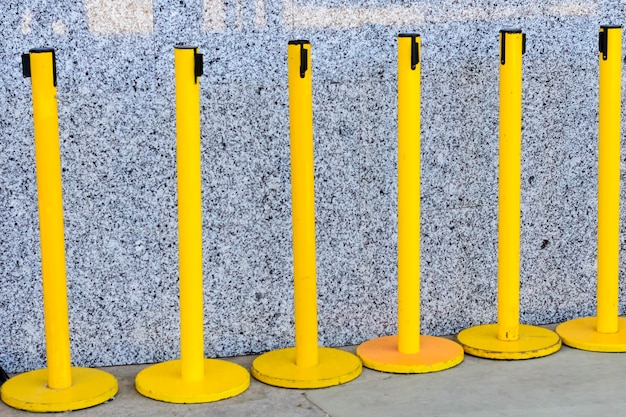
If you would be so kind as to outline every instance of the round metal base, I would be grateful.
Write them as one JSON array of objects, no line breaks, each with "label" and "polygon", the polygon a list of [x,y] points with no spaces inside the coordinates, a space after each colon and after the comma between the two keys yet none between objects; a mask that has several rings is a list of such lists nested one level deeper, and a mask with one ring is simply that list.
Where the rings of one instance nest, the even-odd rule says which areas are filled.
[{"label": "round metal base", "polygon": [[362,343],[357,349],[356,353],[362,360],[365,367],[379,371],[394,373],[426,373],[444,370],[455,366],[462,362],[464,357],[464,350],[459,344],[447,339],[431,336],[420,336],[420,351],[415,354],[403,354],[398,349],[398,336],[393,335],[375,339]]},{"label": "round metal base", "polygon": [[582,350],[601,352],[626,352],[626,318],[618,318],[618,332],[609,334],[597,332],[597,317],[589,317],[576,319],[563,323],[556,327],[556,331],[562,339],[564,344]]},{"label": "round metal base", "polygon": [[318,365],[310,367],[300,367],[296,365],[296,348],[290,348],[271,351],[260,356],[253,361],[252,368],[252,375],[258,380],[270,385],[287,388],[298,388],[302,389],[321,388],[338,385],[351,381],[360,375],[362,371],[362,364],[360,359],[351,353],[336,349],[322,347],[318,349]]},{"label": "round metal base", "polygon": [[221,360],[213,359],[204,359],[204,379],[200,381],[184,381],[181,376],[181,360],[173,360],[153,365],[139,372],[135,380],[135,386],[138,392],[146,397],[165,402],[174,403],[201,403],[212,402],[232,397],[244,392],[250,385],[250,376],[246,369],[236,364]]},{"label": "round metal base", "polygon": [[488,324],[474,327],[461,331],[457,337],[458,342],[462,345],[466,353],[478,357],[493,359],[514,360],[529,359],[547,356],[559,350],[561,346],[561,341],[558,335],[553,331],[540,327],[525,325],[520,325],[519,330],[519,339],[515,341],[503,341],[497,338],[498,328],[498,324]]},{"label": "round metal base", "polygon": [[14,408],[34,412],[61,412],[88,408],[105,402],[113,397],[118,392],[118,384],[116,378],[108,373],[97,369],[73,367],[71,369],[72,384],[69,388],[60,390],[48,388],[48,369],[43,369],[27,372],[11,378],[0,387],[2,401]]}]

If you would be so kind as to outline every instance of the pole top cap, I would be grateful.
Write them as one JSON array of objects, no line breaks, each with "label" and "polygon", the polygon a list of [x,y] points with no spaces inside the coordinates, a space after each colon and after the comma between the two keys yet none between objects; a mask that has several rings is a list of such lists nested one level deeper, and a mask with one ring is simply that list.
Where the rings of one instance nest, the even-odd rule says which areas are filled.
[{"label": "pole top cap", "polygon": [[22,54],[22,69],[23,77],[27,78],[31,77],[31,73],[30,54],[47,53],[52,53],[52,64],[53,82],[53,86],[56,87],[57,85],[56,61],[55,52],[55,48],[43,47],[45,48],[36,48],[30,49],[28,54]]},{"label": "pole top cap", "polygon": [[54,55],[55,51],[54,48],[44,47],[40,48],[34,48],[29,50],[30,53],[53,53]]},{"label": "pole top cap", "polygon": [[310,41],[308,40],[292,40],[288,42],[288,45],[303,45],[310,44]]}]

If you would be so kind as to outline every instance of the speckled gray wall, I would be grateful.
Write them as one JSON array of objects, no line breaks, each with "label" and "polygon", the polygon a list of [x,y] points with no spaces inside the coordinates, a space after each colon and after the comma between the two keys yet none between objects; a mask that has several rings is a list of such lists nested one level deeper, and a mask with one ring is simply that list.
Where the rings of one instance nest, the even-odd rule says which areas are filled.
[{"label": "speckled gray wall", "polygon": [[286,43],[292,39],[310,39],[313,50],[316,194],[320,342],[326,345],[352,344],[396,331],[396,34],[416,31],[422,35],[422,331],[427,334],[452,334],[468,326],[496,320],[498,117],[498,30],[521,27],[529,38],[524,63],[523,105],[521,322],[539,324],[595,314],[598,25],[626,23],[626,1],[346,0],[107,0],[63,1],[26,0],[2,2],[0,21],[0,364],[13,373],[45,366],[45,355],[30,80],[22,78],[20,55],[32,47],[56,47],[72,358],[76,365],[91,366],[162,361],[179,356],[178,277],[173,57],[175,43],[196,44],[205,55],[205,75],[202,79],[203,220],[206,356],[223,356],[254,353],[293,344],[291,232]]}]

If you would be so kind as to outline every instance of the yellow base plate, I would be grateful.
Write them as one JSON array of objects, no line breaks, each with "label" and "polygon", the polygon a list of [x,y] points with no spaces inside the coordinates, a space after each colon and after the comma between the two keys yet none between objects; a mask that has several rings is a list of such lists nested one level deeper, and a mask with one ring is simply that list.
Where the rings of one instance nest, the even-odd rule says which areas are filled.
[{"label": "yellow base plate", "polygon": [[464,355],[463,348],[458,344],[450,340],[431,336],[420,336],[420,352],[415,354],[403,354],[398,349],[398,336],[386,336],[365,342],[358,347],[356,353],[362,360],[365,367],[379,371],[394,373],[426,373],[444,370],[455,366],[462,362]]},{"label": "yellow base plate", "polygon": [[589,317],[576,319],[563,323],[556,327],[556,331],[562,339],[564,344],[582,350],[601,352],[626,352],[626,318],[618,318],[618,332],[609,334],[601,333],[597,331],[597,317]]},{"label": "yellow base plate", "polygon": [[458,341],[463,347],[466,353],[478,357],[493,359],[513,360],[528,359],[542,357],[549,355],[559,350],[561,346],[561,341],[558,335],[553,331],[540,327],[525,325],[520,325],[519,330],[519,339],[515,341],[503,341],[497,338],[498,328],[498,324],[489,324],[474,327],[461,331],[457,337]]},{"label": "yellow base plate", "polygon": [[250,385],[250,376],[246,369],[236,364],[221,360],[213,359],[204,359],[204,379],[200,381],[184,381],[181,376],[181,360],[173,360],[153,365],[139,372],[135,380],[135,385],[138,392],[148,398],[171,403],[201,403],[212,402],[232,397],[244,392]]},{"label": "yellow base plate", "polygon": [[118,383],[114,376],[101,370],[87,368],[71,367],[72,384],[68,389],[57,390],[48,388],[48,369],[42,369],[20,374],[9,379],[0,388],[2,401],[13,408],[34,412],[61,412],[88,408],[105,402],[113,397],[118,392]]},{"label": "yellow base plate", "polygon": [[302,389],[321,388],[338,385],[351,381],[360,375],[362,371],[362,364],[360,359],[351,353],[336,349],[321,347],[318,350],[318,365],[310,367],[300,367],[296,365],[296,348],[280,349],[263,354],[254,360],[252,366],[252,375],[258,380],[270,385],[286,388],[298,388]]}]

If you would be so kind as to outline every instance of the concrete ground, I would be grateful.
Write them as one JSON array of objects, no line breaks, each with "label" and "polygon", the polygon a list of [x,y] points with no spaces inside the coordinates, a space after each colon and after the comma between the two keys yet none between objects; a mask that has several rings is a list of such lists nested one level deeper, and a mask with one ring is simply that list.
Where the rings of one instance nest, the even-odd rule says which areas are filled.
[{"label": "concrete ground", "polygon": [[[119,379],[119,394],[109,402],[89,409],[72,412],[77,417],[124,416],[129,417],[210,416],[214,417],[231,416],[313,417],[324,416],[340,417],[357,416],[361,417],[446,416],[516,417],[521,416],[595,416],[623,415],[626,408],[625,382],[626,368],[626,354],[585,352],[564,346],[559,352],[544,358],[521,361],[495,361],[466,356],[464,362],[452,369],[431,374],[409,375],[386,374],[366,369],[356,380],[341,386],[315,390],[283,389],[269,386],[252,379],[250,388],[239,396],[218,402],[195,405],[176,405],[150,400],[137,393],[134,387],[134,377],[145,365],[110,367],[105,369]],[[13,409],[0,402],[0,417],[24,416],[33,414]],[[227,359],[249,368],[254,356]],[[355,346],[344,349],[354,352]]]}]

